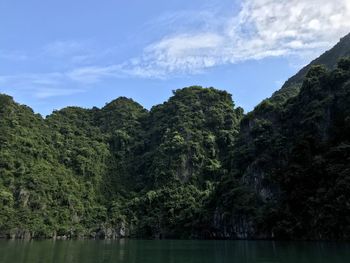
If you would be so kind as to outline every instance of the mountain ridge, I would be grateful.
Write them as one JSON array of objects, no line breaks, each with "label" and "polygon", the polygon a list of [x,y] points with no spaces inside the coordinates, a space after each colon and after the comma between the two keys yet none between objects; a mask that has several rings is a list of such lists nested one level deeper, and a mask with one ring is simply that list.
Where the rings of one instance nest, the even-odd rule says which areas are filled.
[{"label": "mountain ridge", "polygon": [[309,70],[313,65],[325,65],[329,69],[333,69],[337,66],[338,58],[350,56],[350,33],[345,36],[341,38],[337,44],[333,47],[325,52],[305,66],[294,75],[287,80],[280,89],[274,92],[270,98],[274,102],[282,102],[291,97],[295,96],[298,92],[300,90],[303,79]]},{"label": "mountain ridge", "polygon": [[[333,69],[312,64],[304,77],[303,72],[293,79],[304,78],[300,90],[296,95],[280,101],[266,100],[245,116],[243,110],[235,105],[230,94],[225,91],[197,86],[175,90],[168,100],[147,110],[131,99],[120,97],[100,108],[66,107],[43,118],[27,106],[18,104],[9,96],[0,93],[0,237],[15,238],[119,238],[123,237],[166,238],[257,239],[285,239],[348,240],[350,236],[350,207],[348,203],[350,190],[350,59],[341,59]],[[348,52],[346,44],[340,53],[329,51],[323,58]],[[336,46],[335,51],[350,39],[349,35]],[[329,65],[340,58],[332,57]]]}]

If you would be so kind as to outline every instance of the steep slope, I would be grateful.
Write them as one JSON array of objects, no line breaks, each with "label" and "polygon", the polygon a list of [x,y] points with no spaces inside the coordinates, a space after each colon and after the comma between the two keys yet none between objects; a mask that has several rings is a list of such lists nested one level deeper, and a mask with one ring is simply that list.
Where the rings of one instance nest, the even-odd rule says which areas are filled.
[{"label": "steep slope", "polygon": [[242,108],[235,109],[231,97],[228,93],[211,88],[190,87],[175,91],[174,96],[162,105],[155,106],[149,113],[138,104],[127,98],[118,98],[102,108],[84,109],[76,107],[70,107],[54,112],[45,119],[36,114],[28,107],[16,104],[9,96],[1,95],[1,146],[0,165],[1,179],[0,188],[1,198],[0,231],[3,235],[21,237],[85,236],[108,237],[127,235],[147,237],[180,237],[201,236],[211,220],[204,212],[217,183],[223,175],[227,174],[230,168],[229,154],[232,150],[240,120],[243,115]]},{"label": "steep slope", "polygon": [[120,232],[125,220],[119,220],[122,216],[121,211],[116,211],[116,207],[119,207],[127,201],[133,195],[132,192],[135,188],[136,176],[134,166],[138,144],[142,139],[142,131],[141,120],[147,116],[147,111],[141,106],[130,99],[122,97],[111,102],[101,109],[95,108],[91,109],[84,109],[75,107],[71,107],[55,112],[46,119],[46,121],[55,133],[55,137],[54,141],[56,147],[56,151],[60,153],[60,162],[74,171],[77,176],[85,178],[91,185],[92,189],[96,190],[98,203],[102,205],[104,211],[99,211],[101,219],[94,227],[94,229],[90,229],[90,233],[102,237],[106,236],[111,237],[125,234]]},{"label": "steep slope", "polygon": [[205,89],[201,87],[191,87],[174,91],[174,95],[165,103],[152,108],[147,125],[146,144],[146,152],[145,161],[146,167],[142,168],[147,175],[152,185],[156,187],[174,182],[183,182],[202,183],[207,180],[214,181],[218,180],[227,168],[226,159],[227,153],[232,147],[235,137],[238,133],[238,127],[240,119],[243,115],[243,111],[239,108],[235,109],[231,96],[226,92],[213,89]]},{"label": "steep slope", "polygon": [[[343,57],[350,55],[350,34],[349,34],[340,40],[338,44],[331,49],[320,56],[302,69],[285,83],[281,89],[276,92],[268,99],[263,100],[260,104],[255,107],[253,111],[247,114],[242,121],[240,129],[240,139],[243,144],[252,144],[260,136],[258,132],[262,132],[262,128],[264,124],[274,122],[278,116],[279,112],[284,110],[284,105],[288,100],[296,96],[300,91],[304,78],[308,71],[312,66],[321,64],[330,69],[336,69],[337,61]],[[246,167],[249,163],[249,158],[245,159],[248,163],[242,163],[240,167]],[[274,133],[274,128],[273,126],[270,132]],[[259,151],[259,149],[255,149],[254,151]]]},{"label": "steep slope", "polygon": [[[44,120],[40,115],[36,115],[29,107],[17,104],[8,96],[0,94],[0,139],[1,143],[0,160],[0,235],[19,237],[42,237],[92,235],[98,234],[109,225],[113,224],[110,207],[116,205],[130,188],[124,177],[132,178],[133,173],[126,175],[126,171],[132,166],[131,146],[135,143],[141,127],[137,120],[147,112],[133,101],[121,98],[107,105],[102,110],[95,108],[91,110],[74,107],[70,107],[53,113]],[[112,229],[109,235],[117,235],[118,229]]]},{"label": "steep slope", "polygon": [[[238,237],[250,237],[306,239],[350,239],[350,205],[348,201],[350,197],[350,122],[350,59],[343,59],[338,63],[338,67],[332,71],[327,71],[326,67],[318,66],[311,67],[305,78],[299,94],[285,103],[281,110],[268,113],[271,118],[258,121],[254,119],[254,127],[250,128],[249,135],[243,130],[235,147],[234,160],[234,167],[232,177],[223,182],[219,188],[220,211],[218,228],[220,235],[226,235]],[[242,127],[247,127],[251,121],[248,116],[242,123]]]},{"label": "steep slope", "polygon": [[113,198],[124,197],[128,198],[130,191],[135,191],[136,187],[137,175],[135,170],[141,153],[143,150],[144,124],[145,120],[148,116],[148,112],[139,104],[130,99],[123,97],[121,97],[105,105],[100,111],[96,111],[94,116],[95,120],[95,124],[99,127],[101,131],[106,137],[107,142],[109,146],[110,158],[108,161],[108,171],[106,181],[110,187],[107,187],[107,191],[111,192],[109,198]]},{"label": "steep slope", "polygon": [[[217,225],[230,225],[235,228],[227,232],[235,232],[237,236],[246,237],[250,235],[254,232],[252,228],[252,214],[254,214],[252,207],[260,206],[276,192],[279,191],[279,185],[275,181],[266,183],[266,170],[270,163],[275,163],[276,167],[280,167],[285,164],[284,156],[279,156],[280,152],[276,151],[268,155],[266,149],[270,149],[274,139],[276,144],[278,144],[274,150],[285,147],[285,136],[280,132],[281,126],[280,120],[282,113],[288,105],[289,101],[298,95],[307,72],[314,66],[320,64],[324,65],[327,69],[335,69],[338,60],[345,56],[350,55],[350,34],[340,40],[338,44],[305,67],[287,81],[279,91],[275,92],[271,98],[265,100],[255,107],[255,109],[244,117],[241,123],[240,132],[232,159],[234,163],[232,169],[234,174],[238,175],[238,179],[228,178],[227,183],[222,185],[221,194],[241,199],[236,203],[242,203],[242,205],[235,205],[226,197],[227,202],[225,211],[232,210],[227,214],[233,214],[234,209],[241,212],[236,214],[245,214],[245,219],[241,216],[235,219],[230,215],[226,219],[231,222],[221,223],[226,220],[222,218],[216,214]],[[244,178],[245,184],[241,185],[241,176]],[[221,234],[227,230],[220,229]],[[262,199],[262,203],[256,202]],[[252,197],[257,194],[258,198]],[[271,233],[266,236],[271,237]],[[235,224],[234,220],[239,221]]]},{"label": "steep slope", "polygon": [[141,180],[139,184],[142,193],[131,201],[127,211],[133,211],[129,217],[134,218],[135,233],[139,236],[168,237],[199,237],[206,234],[202,232],[207,230],[210,220],[205,210],[217,181],[228,172],[229,166],[228,154],[232,149],[235,138],[238,132],[238,125],[243,113],[241,108],[235,109],[230,94],[212,88],[190,87],[174,91],[173,97],[163,104],[153,107],[145,124],[144,150],[137,170]]},{"label": "steep slope", "polygon": [[286,100],[298,94],[303,82],[305,76],[312,66],[317,65],[324,65],[327,69],[332,69],[336,68],[337,63],[340,58],[350,56],[350,33],[341,39],[335,46],[328,51],[323,54],[319,57],[303,68],[295,75],[288,79],[284,84],[281,89],[275,92],[270,99],[272,103],[282,103]]},{"label": "steep slope", "polygon": [[0,114],[1,143],[0,160],[0,193],[1,198],[0,231],[2,235],[21,237],[36,237],[45,236],[52,237],[58,235],[75,235],[82,234],[103,217],[103,207],[98,203],[96,189],[92,182],[83,175],[77,175],[71,165],[65,165],[60,153],[57,149],[55,144],[61,142],[40,115],[35,115],[30,108],[16,103],[10,97],[1,95],[0,100],[1,105]]},{"label": "steep slope", "polygon": [[[0,94],[0,237],[79,237],[114,238],[122,236],[180,238],[276,238],[299,239],[350,239],[350,111],[350,59],[343,59],[337,63],[339,56],[350,54],[350,34],[334,47],[286,82],[282,89],[244,116],[242,108],[235,108],[231,95],[224,91],[196,86],[176,90],[170,99],[148,111],[132,100],[122,97],[107,104],[102,108],[83,109],[78,107],[70,107],[54,112],[45,119],[26,106],[15,103],[11,97]],[[316,66],[317,62],[326,66]]]}]

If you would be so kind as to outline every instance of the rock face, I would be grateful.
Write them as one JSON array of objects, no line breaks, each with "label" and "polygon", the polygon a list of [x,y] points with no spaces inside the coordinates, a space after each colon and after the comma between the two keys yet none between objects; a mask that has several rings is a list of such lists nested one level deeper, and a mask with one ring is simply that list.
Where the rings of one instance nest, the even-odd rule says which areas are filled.
[{"label": "rock face", "polygon": [[278,185],[274,184],[272,183],[274,182],[269,181],[265,172],[261,167],[254,167],[254,163],[253,165],[248,167],[246,172],[243,176],[242,178],[242,182],[244,185],[248,185],[258,196],[259,198],[262,202],[266,202],[274,198],[278,198],[277,196],[279,192],[278,187]]},{"label": "rock face", "polygon": [[117,239],[130,237],[129,230],[126,226],[126,224],[125,223],[121,223],[120,225],[114,228],[106,226],[101,226],[101,227],[97,232],[93,233],[92,234],[91,236],[96,239]]},{"label": "rock face", "polygon": [[[345,177],[336,175],[332,180],[333,170],[345,169],[340,173],[347,174],[347,169],[341,161],[335,165],[330,164],[337,161],[333,160],[330,155],[337,155],[332,151],[342,152],[342,158],[348,158],[348,152],[345,153],[342,143],[349,144],[343,135],[346,129],[346,115],[349,111],[340,106],[347,98],[349,90],[348,79],[348,62],[339,62],[339,59],[350,55],[350,34],[340,40],[336,46],[313,61],[288,80],[279,91],[275,92],[271,98],[264,101],[242,119],[240,132],[235,147],[233,158],[235,180],[240,182],[235,184],[230,188],[246,186],[255,197],[255,202],[248,203],[255,211],[248,212],[235,207],[235,203],[242,202],[235,194],[227,194],[229,189],[223,187],[228,197],[219,198],[221,203],[229,202],[228,208],[218,204],[219,209],[215,213],[213,223],[218,232],[218,236],[229,238],[288,238],[319,239],[326,236],[325,229],[320,228],[322,218],[328,212],[321,212],[325,207],[325,202],[331,207],[339,206],[335,200],[330,201],[329,197],[337,194],[339,199],[342,194],[332,191],[336,186],[336,181]],[[349,236],[349,229],[336,230],[336,226],[332,220],[337,221],[334,214],[333,219],[328,221],[329,233],[339,233],[338,238],[343,239]],[[350,208],[341,205],[345,220],[349,222],[350,218]],[[314,66],[319,64],[334,71],[330,73],[325,73],[326,69]],[[309,202],[309,210],[302,205]],[[309,222],[306,215],[314,219]],[[319,196],[316,191],[324,194]],[[333,132],[339,128],[339,133]],[[315,178],[311,174],[318,174]],[[225,192],[220,194],[225,197]]]},{"label": "rock face", "polygon": [[0,235],[0,239],[18,239],[29,240],[35,237],[35,233],[29,231],[27,230],[15,229],[10,232],[1,232]]},{"label": "rock face", "polygon": [[216,211],[214,215],[214,227],[215,231],[212,235],[212,238],[227,239],[250,239],[257,238],[255,226],[253,221],[249,218],[243,215],[238,215],[234,217],[226,218],[224,214],[223,214],[218,211]]},{"label": "rock face", "polygon": [[[117,239],[126,238],[130,237],[130,230],[125,223],[122,223],[115,227],[103,225],[98,229],[96,231],[92,231],[86,235],[81,234],[77,236],[73,231],[71,234],[57,235],[57,232],[55,230],[52,235],[45,237],[59,240],[76,239],[92,238],[93,239]],[[37,238],[40,238],[40,234],[26,230],[16,229],[10,232],[0,232],[0,239],[18,239],[29,240]]]},{"label": "rock face", "polygon": [[[257,116],[253,126],[243,127],[235,148],[234,171],[231,180],[231,190],[227,191],[227,187],[221,190],[224,206],[214,220],[216,227],[225,224],[226,228],[220,228],[224,236],[228,235],[233,238],[250,237],[304,239],[318,239],[327,237],[331,239],[348,239],[350,235],[348,224],[350,220],[350,206],[340,200],[350,199],[350,175],[349,171],[350,149],[349,111],[350,99],[350,59],[340,60],[338,67],[330,72],[325,67],[319,66],[312,67],[306,76],[301,89],[298,95],[284,103],[282,107],[269,106],[264,109],[269,113],[264,116],[271,116],[270,111],[276,112],[274,118],[261,119],[262,113]],[[243,120],[242,125],[253,123],[249,120]],[[253,196],[253,202],[249,202],[249,196]],[[244,187],[248,188],[247,192],[241,191]],[[255,118],[249,115],[245,118]]]},{"label": "rock face", "polygon": [[299,72],[287,80],[284,84],[281,89],[275,92],[270,99],[274,102],[280,103],[284,102],[290,98],[296,96],[299,92],[301,88],[304,79],[306,75],[312,66],[319,65],[323,65],[327,67],[327,68],[331,70],[337,67],[338,60],[341,58],[350,56],[350,33],[342,38],[340,40],[333,48],[326,52],[306,66],[302,68]]},{"label": "rock face", "polygon": [[[288,81],[284,87],[271,98],[263,101],[251,112],[244,116],[242,108],[235,108],[231,95],[224,91],[195,86],[177,90],[169,100],[148,110],[128,98],[116,99],[102,108],[84,109],[77,107],[68,107],[43,118],[26,106],[15,103],[10,96],[0,95],[0,232],[0,236],[25,239],[42,237],[62,239],[79,238],[113,239],[126,237],[169,238],[314,238],[344,239],[350,236],[349,177],[350,135],[350,61],[345,59],[335,65],[340,55],[350,54],[350,34],[335,47]],[[330,70],[313,64],[324,63]]]}]

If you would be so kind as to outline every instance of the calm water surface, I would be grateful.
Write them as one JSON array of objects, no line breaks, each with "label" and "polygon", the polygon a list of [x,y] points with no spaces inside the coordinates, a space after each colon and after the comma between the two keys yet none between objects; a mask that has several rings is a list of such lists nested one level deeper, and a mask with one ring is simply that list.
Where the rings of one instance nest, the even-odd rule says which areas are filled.
[{"label": "calm water surface", "polygon": [[2,240],[0,243],[0,263],[77,263],[169,263],[217,263],[236,262],[253,263],[257,262],[262,263],[276,262],[283,263],[329,263],[346,263],[350,262],[350,243],[306,242],[281,242],[259,241],[184,241],[162,240],[158,241],[150,240],[93,241],[53,241],[49,240],[43,241],[8,241]]}]

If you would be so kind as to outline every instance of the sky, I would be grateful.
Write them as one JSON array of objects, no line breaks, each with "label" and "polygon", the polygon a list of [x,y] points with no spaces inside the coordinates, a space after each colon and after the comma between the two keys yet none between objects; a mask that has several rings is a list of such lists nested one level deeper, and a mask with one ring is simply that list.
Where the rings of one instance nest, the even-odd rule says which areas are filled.
[{"label": "sky", "polygon": [[350,32],[350,0],[344,0],[153,0],[0,0],[0,93],[10,94],[18,102],[32,107],[35,111],[45,116],[53,111],[67,106],[100,107],[120,96],[132,98],[148,109],[167,100],[174,90],[193,85],[198,85],[226,90],[233,95],[234,103],[248,111],[281,87],[284,82],[302,67],[338,42],[340,38]]}]

